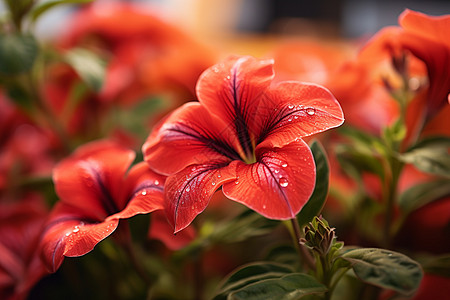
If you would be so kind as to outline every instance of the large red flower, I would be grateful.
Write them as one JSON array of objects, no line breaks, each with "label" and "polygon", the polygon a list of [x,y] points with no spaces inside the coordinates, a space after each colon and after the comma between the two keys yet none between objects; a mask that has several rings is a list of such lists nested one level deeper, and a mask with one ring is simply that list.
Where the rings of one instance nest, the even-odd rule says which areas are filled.
[{"label": "large red flower", "polygon": [[343,116],[341,108],[330,92],[320,86],[295,82],[282,82],[272,86],[273,60],[260,60],[250,57],[231,57],[205,71],[197,83],[197,94],[199,102],[186,104],[175,111],[156,127],[143,146],[144,156],[150,167],[168,177],[165,190],[167,215],[176,232],[188,226],[196,216],[204,210],[214,192],[220,187],[228,198],[241,203],[268,218],[277,219],[287,219],[295,217],[313,191],[315,179],[315,167],[311,151],[302,138],[343,124]]},{"label": "large red flower", "polygon": [[165,177],[157,174],[150,170],[145,162],[139,163],[128,170],[135,157],[134,152],[109,141],[98,141],[80,147],[72,156],[65,159],[56,166],[53,177],[56,191],[61,200],[53,210],[45,228],[42,240],[42,257],[48,268],[54,272],[61,264],[64,256],[72,257],[84,255],[93,249],[96,244],[110,235],[117,227],[120,219],[129,218],[138,214],[143,214],[162,209],[163,199],[163,188]]}]

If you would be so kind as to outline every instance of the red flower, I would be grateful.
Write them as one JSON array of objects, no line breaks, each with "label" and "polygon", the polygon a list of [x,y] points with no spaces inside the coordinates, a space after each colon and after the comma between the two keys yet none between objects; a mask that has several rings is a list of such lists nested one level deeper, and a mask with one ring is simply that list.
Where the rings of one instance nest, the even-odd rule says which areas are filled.
[{"label": "red flower", "polygon": [[[408,107],[407,118],[407,125],[411,135],[421,128],[422,122],[427,122],[439,112],[448,102],[450,91],[450,76],[448,72],[450,65],[450,44],[447,39],[450,34],[450,15],[434,17],[406,9],[399,17],[399,23],[401,27],[387,27],[376,34],[361,52],[361,58],[372,66],[374,62],[379,65],[380,59],[387,58],[393,60],[397,71],[404,73],[413,80],[415,84],[427,81],[429,87],[423,92],[419,92]],[[405,54],[411,61],[410,67],[405,66],[401,58]],[[426,70],[422,70],[424,65]]]},{"label": "red flower", "polygon": [[136,165],[127,171],[135,156],[134,152],[109,141],[99,141],[82,146],[70,157],[59,163],[55,168],[53,177],[56,191],[61,200],[54,208],[44,231],[42,242],[42,257],[48,268],[54,272],[61,264],[64,256],[81,256],[91,251],[97,243],[109,236],[117,227],[120,219],[129,218],[138,214],[145,214],[162,208],[162,194],[165,177],[152,172],[144,162]]},{"label": "red flower", "polygon": [[165,190],[167,215],[176,232],[188,226],[196,216],[204,210],[215,190],[221,187],[226,197],[243,204],[268,218],[277,219],[287,219],[295,217],[312,192],[315,180],[315,167],[310,149],[301,138],[342,124],[343,116],[340,106],[330,92],[317,85],[294,82],[283,82],[270,87],[273,76],[273,61],[244,57],[231,57],[205,71],[197,83],[198,103],[187,103],[168,116],[151,134],[143,147],[144,156],[150,167],[168,177]]},{"label": "red flower", "polygon": [[12,203],[6,201],[0,202],[0,299],[13,300],[26,299],[31,288],[47,273],[37,251],[36,251],[42,229],[48,214],[48,212],[41,198],[34,194],[28,194],[18,202]]},{"label": "red flower", "polygon": [[100,94],[100,99],[105,101],[118,100],[124,103],[130,103],[158,93],[173,93],[176,101],[188,99],[193,96],[195,83],[199,75],[209,66],[216,61],[216,54],[212,51],[175,26],[168,23],[157,17],[155,12],[146,7],[116,2],[100,2],[85,7],[72,17],[68,32],[59,40],[63,48],[87,47],[110,57],[105,83]]}]

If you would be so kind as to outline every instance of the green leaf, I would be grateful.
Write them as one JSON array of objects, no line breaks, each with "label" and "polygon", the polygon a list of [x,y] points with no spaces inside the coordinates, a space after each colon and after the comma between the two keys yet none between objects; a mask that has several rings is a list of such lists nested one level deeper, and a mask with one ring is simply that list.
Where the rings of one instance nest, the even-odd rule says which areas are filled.
[{"label": "green leaf", "polygon": [[360,179],[362,171],[369,172],[378,176],[379,178],[384,179],[384,171],[383,166],[381,162],[381,158],[375,153],[369,153],[353,145],[340,144],[336,149],[337,157],[340,164],[343,170],[351,175],[356,176]]},{"label": "green leaf", "polygon": [[38,55],[39,49],[38,43],[34,37],[29,35],[0,35],[0,73],[7,75],[17,75],[31,70]]},{"label": "green leaf", "polygon": [[105,63],[96,55],[92,52],[85,49],[75,48],[66,53],[64,58],[67,63],[72,66],[85,83],[93,90],[97,92],[101,89],[104,81],[105,75]]},{"label": "green leaf", "polygon": [[31,20],[34,22],[43,14],[53,7],[65,4],[80,4],[92,2],[95,0],[56,0],[54,1],[48,1],[41,3],[34,8],[31,13]]},{"label": "green leaf", "polygon": [[259,262],[244,266],[239,269],[227,278],[225,280],[216,296],[213,298],[216,300],[226,299],[228,294],[239,289],[248,285],[262,280],[274,278],[279,278],[294,271],[290,267],[286,265],[268,262]]},{"label": "green leaf", "polygon": [[423,268],[426,273],[429,273],[437,275],[446,277],[450,277],[450,254],[445,254],[443,255],[438,257],[434,256],[429,257],[424,260],[420,260]]},{"label": "green leaf", "polygon": [[263,235],[272,232],[274,228],[280,225],[280,221],[270,220],[255,213],[251,210],[246,210],[232,219],[217,225],[214,229],[209,238],[216,243],[233,243],[246,240],[251,237]]},{"label": "green leaf", "polygon": [[228,298],[230,300],[239,300],[243,299],[248,300],[278,299],[289,300],[295,300],[307,295],[316,294],[324,294],[327,290],[326,286],[320,283],[313,277],[305,274],[297,273],[286,275],[280,278],[263,280],[249,285],[236,291],[231,293]]},{"label": "green leaf", "polygon": [[311,221],[316,216],[320,213],[325,203],[327,197],[329,184],[329,164],[324,150],[318,141],[314,141],[311,146],[311,150],[314,156],[314,160],[316,165],[316,179],[315,188],[307,203],[303,207],[297,216],[299,223],[300,227],[301,227]]},{"label": "green leaf", "polygon": [[450,179],[450,138],[446,137],[437,137],[423,141],[405,153],[399,155],[399,159],[404,162],[412,164],[420,170],[429,173],[445,177]]},{"label": "green leaf", "polygon": [[362,248],[348,251],[339,257],[350,263],[353,270],[357,277],[364,282],[384,288],[394,290],[403,294],[412,294],[418,287],[422,278],[423,274],[421,267],[417,262],[400,253],[383,249],[369,248]]},{"label": "green leaf", "polygon": [[450,195],[450,180],[446,179],[442,179],[423,183],[413,186],[400,195],[399,200],[399,205],[403,212],[407,214],[433,201],[438,200],[446,196]]},{"label": "green leaf", "polygon": [[25,89],[21,86],[17,84],[12,83],[5,87],[9,98],[15,104],[24,112],[30,115],[32,115],[34,111],[34,104],[29,94],[26,89]]}]

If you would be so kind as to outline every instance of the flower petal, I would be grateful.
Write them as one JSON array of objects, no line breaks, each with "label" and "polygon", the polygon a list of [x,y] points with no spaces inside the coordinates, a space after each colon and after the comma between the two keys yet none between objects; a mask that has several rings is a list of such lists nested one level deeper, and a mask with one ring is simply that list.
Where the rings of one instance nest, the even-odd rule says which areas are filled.
[{"label": "flower petal", "polygon": [[134,152],[115,143],[107,141],[97,141],[85,145],[76,150],[74,154],[60,162],[54,170],[53,179],[57,193],[61,200],[73,206],[82,208],[89,214],[91,218],[102,220],[107,216],[123,209],[119,200],[120,190],[123,187],[121,183],[128,168],[134,159]]},{"label": "flower petal", "polygon": [[332,94],[324,88],[318,85],[295,82],[282,82],[270,91],[269,99],[273,104],[261,106],[256,114],[256,118],[261,126],[257,145],[269,137],[273,146],[278,147],[288,144],[299,138],[307,136],[324,131],[328,129],[336,127],[342,124],[344,120],[342,109]]},{"label": "flower petal", "polygon": [[152,169],[164,175],[170,175],[180,171],[190,164],[200,164],[217,159],[221,160],[226,159],[239,159],[240,155],[237,153],[238,143],[235,135],[231,129],[220,127],[217,120],[212,117],[199,102],[186,104],[175,111],[155,129],[144,144],[142,150],[145,159]]},{"label": "flower petal", "polygon": [[281,220],[294,218],[309,198],[313,191],[315,184],[315,165],[311,151],[303,140],[299,140],[280,148],[259,148],[257,151],[257,162],[253,164],[246,164],[238,162],[236,170],[238,177],[235,181],[223,184],[223,191],[226,196],[233,200],[241,203],[254,210],[267,218]]},{"label": "flower petal", "polygon": [[189,243],[195,239],[196,233],[193,227],[190,226],[179,232],[175,235],[173,232],[173,228],[168,222],[164,212],[158,212],[151,214],[150,227],[149,233],[148,235],[150,239],[155,239],[159,240],[165,244],[170,250],[178,250],[189,244]]},{"label": "flower petal", "polygon": [[74,207],[63,202],[59,202],[55,207],[45,228],[42,238],[40,247],[41,251],[41,257],[45,265],[51,272],[55,272],[61,265],[65,256],[71,257],[84,255],[93,249],[95,245],[110,235],[118,226],[118,219],[115,219],[103,222],[97,222],[91,219],[86,218],[84,212]]},{"label": "flower petal", "polygon": [[156,173],[151,170],[146,162],[141,162],[133,167],[129,172],[127,177],[123,185],[123,196],[119,198],[124,199],[123,206],[126,206],[125,209],[109,217],[108,220],[115,218],[122,219],[129,218],[138,214],[146,214],[156,210],[160,210],[164,208],[164,193],[163,195],[164,184],[166,177]]},{"label": "flower petal", "polygon": [[232,181],[235,179],[234,167],[226,160],[214,161],[208,164],[190,166],[175,175],[168,177],[165,188],[166,204],[165,210],[169,222],[174,228],[175,233],[183,229],[189,225],[197,215],[201,213],[206,207],[215,191],[225,182]]},{"label": "flower petal", "polygon": [[422,13],[406,9],[399,17],[399,23],[401,27],[408,31],[420,36],[426,39],[431,39],[437,42],[446,44],[446,46],[450,48],[450,41],[448,38],[450,34],[450,15],[436,16],[436,17],[427,15]]},{"label": "flower petal", "polygon": [[238,57],[232,56],[220,63],[206,70],[199,79],[196,88],[199,101],[213,115],[219,118],[225,127],[231,127],[237,135],[240,144],[245,155],[250,155],[253,150],[252,144],[255,122],[254,115],[260,103],[274,76],[273,69],[273,60],[261,60],[248,56]]}]

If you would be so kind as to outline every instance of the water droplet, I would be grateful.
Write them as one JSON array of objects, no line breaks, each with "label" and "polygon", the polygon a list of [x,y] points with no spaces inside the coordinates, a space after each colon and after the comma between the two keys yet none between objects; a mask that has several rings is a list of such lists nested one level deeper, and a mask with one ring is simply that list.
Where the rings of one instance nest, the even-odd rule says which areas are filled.
[{"label": "water droplet", "polygon": [[147,193],[145,190],[141,192],[141,195],[145,196]]},{"label": "water droplet", "polygon": [[266,209],[266,205],[264,204],[262,208],[265,209]]},{"label": "water droplet", "polygon": [[288,165],[287,163],[284,163],[280,166],[285,167],[289,166]]},{"label": "water droplet", "polygon": [[190,190],[190,188],[188,187],[186,187],[185,192],[189,192]]},{"label": "water droplet", "polygon": [[218,173],[217,178],[221,178],[221,175],[219,174]]},{"label": "water droplet", "polygon": [[298,119],[298,115],[296,115],[295,114],[294,119]]},{"label": "water droplet", "polygon": [[239,183],[238,179],[237,181],[236,179],[235,184],[238,185]]},{"label": "water droplet", "polygon": [[281,187],[287,187],[289,183],[287,179],[283,177],[282,176],[279,180],[279,183]]},{"label": "water droplet", "polygon": [[214,182],[210,183],[214,186],[217,184]]},{"label": "water droplet", "polygon": [[278,174],[280,171],[281,170],[275,169],[274,172],[276,174]]},{"label": "water droplet", "polygon": [[226,78],[228,80],[232,79],[230,78],[232,77],[228,75]]},{"label": "water droplet", "polygon": [[157,180],[155,180],[154,183],[155,185],[159,185],[159,181]]},{"label": "water droplet", "polygon": [[313,108],[307,108],[306,111],[307,114],[311,116],[315,114],[315,109]]},{"label": "water droplet", "polygon": [[289,118],[288,121],[291,122],[292,120],[292,118]]},{"label": "water droplet", "polygon": [[72,232],[75,233],[79,231],[81,229],[77,226],[75,226]]},{"label": "water droplet", "polygon": [[290,109],[293,109],[294,107],[294,105],[288,105],[289,110]]},{"label": "water droplet", "polygon": [[64,235],[67,237],[72,233],[68,232]]},{"label": "water droplet", "polygon": [[220,70],[216,67],[213,67],[213,71],[216,73],[220,72],[218,71]]}]

